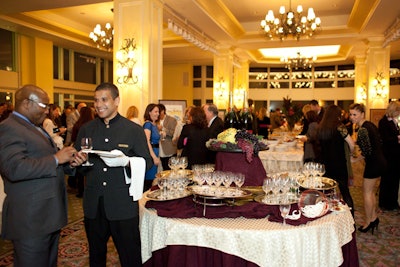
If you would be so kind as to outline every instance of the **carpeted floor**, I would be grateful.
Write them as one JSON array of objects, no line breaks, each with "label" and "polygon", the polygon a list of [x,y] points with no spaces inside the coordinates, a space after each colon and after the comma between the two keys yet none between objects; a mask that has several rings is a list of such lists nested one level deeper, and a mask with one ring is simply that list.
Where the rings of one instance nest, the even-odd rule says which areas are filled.
[{"label": "carpeted floor", "polygon": [[[361,233],[357,231],[357,243],[361,267],[400,267],[400,210],[395,211],[385,212],[380,211],[379,216],[380,220],[379,231],[373,235],[370,233]],[[70,224],[62,230],[59,249],[59,266],[72,267],[89,266],[88,261],[88,248],[82,218],[83,216],[81,199],[75,197],[75,192],[69,192],[69,220]],[[354,181],[354,185],[350,188],[355,204],[355,218],[357,225],[362,224],[363,216],[361,181],[356,177]],[[13,261],[12,244],[8,241],[0,240],[0,266],[4,266],[11,267]],[[117,254],[111,239],[108,245],[108,252],[107,266],[114,267],[120,266]]]}]

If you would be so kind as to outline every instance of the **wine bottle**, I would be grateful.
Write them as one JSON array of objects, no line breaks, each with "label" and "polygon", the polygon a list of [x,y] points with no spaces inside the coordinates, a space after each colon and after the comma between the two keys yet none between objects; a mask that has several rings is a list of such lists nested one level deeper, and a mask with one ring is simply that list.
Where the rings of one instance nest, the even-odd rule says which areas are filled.
[{"label": "wine bottle", "polygon": [[233,96],[231,91],[229,94],[229,107],[226,114],[224,124],[224,128],[226,129],[231,128],[240,129],[239,121],[234,107],[233,106]]}]

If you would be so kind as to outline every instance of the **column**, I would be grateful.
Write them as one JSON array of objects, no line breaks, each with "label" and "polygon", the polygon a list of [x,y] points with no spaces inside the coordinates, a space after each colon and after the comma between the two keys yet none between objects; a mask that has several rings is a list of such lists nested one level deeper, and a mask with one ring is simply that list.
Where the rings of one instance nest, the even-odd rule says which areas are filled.
[{"label": "column", "polygon": [[232,84],[233,78],[233,53],[229,47],[221,47],[217,49],[218,51],[214,56],[214,83],[213,102],[217,105],[218,109],[227,109],[229,106],[229,94],[233,92],[233,82]]},{"label": "column", "polygon": [[[157,0],[114,0],[114,46],[113,50],[114,66],[114,83],[119,87],[121,100],[119,108],[119,112],[124,115],[129,106],[133,105],[137,106],[142,116],[146,106],[150,103],[158,103],[158,99],[162,99],[162,48],[163,26],[163,6],[161,2]],[[118,79],[117,72],[118,60],[117,55],[118,51],[126,44],[127,40],[135,42],[136,48],[134,52],[134,59],[135,63],[131,71],[132,79],[127,82],[122,82]]]},{"label": "column", "polygon": [[234,65],[233,74],[234,76],[233,81],[234,103],[240,109],[244,107],[249,95],[249,90],[248,86],[249,82],[249,62],[246,60],[237,60],[237,63],[235,60]]},{"label": "column", "polygon": [[383,48],[382,46],[383,42],[383,38],[379,37],[377,38],[369,38],[369,48],[367,54],[367,73],[368,83],[367,114],[367,118],[369,118],[370,109],[386,109],[389,99],[389,81],[390,59],[390,46]]},{"label": "column", "polygon": [[366,57],[363,55],[357,55],[355,58],[355,79],[354,83],[355,87],[354,94],[354,98],[356,103],[362,103],[366,105],[368,97],[367,90],[368,79],[367,78],[367,72]]}]

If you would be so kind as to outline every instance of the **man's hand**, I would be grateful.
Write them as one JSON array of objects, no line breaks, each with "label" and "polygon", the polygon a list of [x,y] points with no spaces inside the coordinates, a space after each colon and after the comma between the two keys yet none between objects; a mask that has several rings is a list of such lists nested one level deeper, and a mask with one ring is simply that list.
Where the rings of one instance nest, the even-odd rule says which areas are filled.
[{"label": "man's hand", "polygon": [[55,156],[58,160],[58,164],[63,164],[67,162],[69,162],[73,160],[77,152],[75,148],[70,146],[65,146],[55,154]]},{"label": "man's hand", "polygon": [[114,158],[108,157],[99,157],[103,160],[107,166],[112,167],[124,167],[128,165],[129,161],[129,157],[126,156],[122,151],[118,150],[113,150],[110,152],[114,154],[118,157],[112,157]]}]

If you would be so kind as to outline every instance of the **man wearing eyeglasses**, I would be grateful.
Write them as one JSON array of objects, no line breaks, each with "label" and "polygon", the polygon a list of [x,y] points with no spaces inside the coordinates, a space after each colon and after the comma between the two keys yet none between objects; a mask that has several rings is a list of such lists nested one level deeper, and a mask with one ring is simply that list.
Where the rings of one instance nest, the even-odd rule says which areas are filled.
[{"label": "man wearing eyeglasses", "polygon": [[58,245],[60,229],[67,224],[67,198],[64,177],[64,173],[73,174],[75,167],[81,164],[86,160],[86,156],[72,147],[65,147],[59,151],[45,130],[41,126],[49,110],[49,97],[45,91],[34,85],[25,85],[15,93],[15,110],[9,117],[0,124],[0,173],[4,183],[4,189],[6,196],[3,207],[2,222],[2,238],[12,241],[14,249],[14,266],[40,267],[45,266],[57,266]]}]

